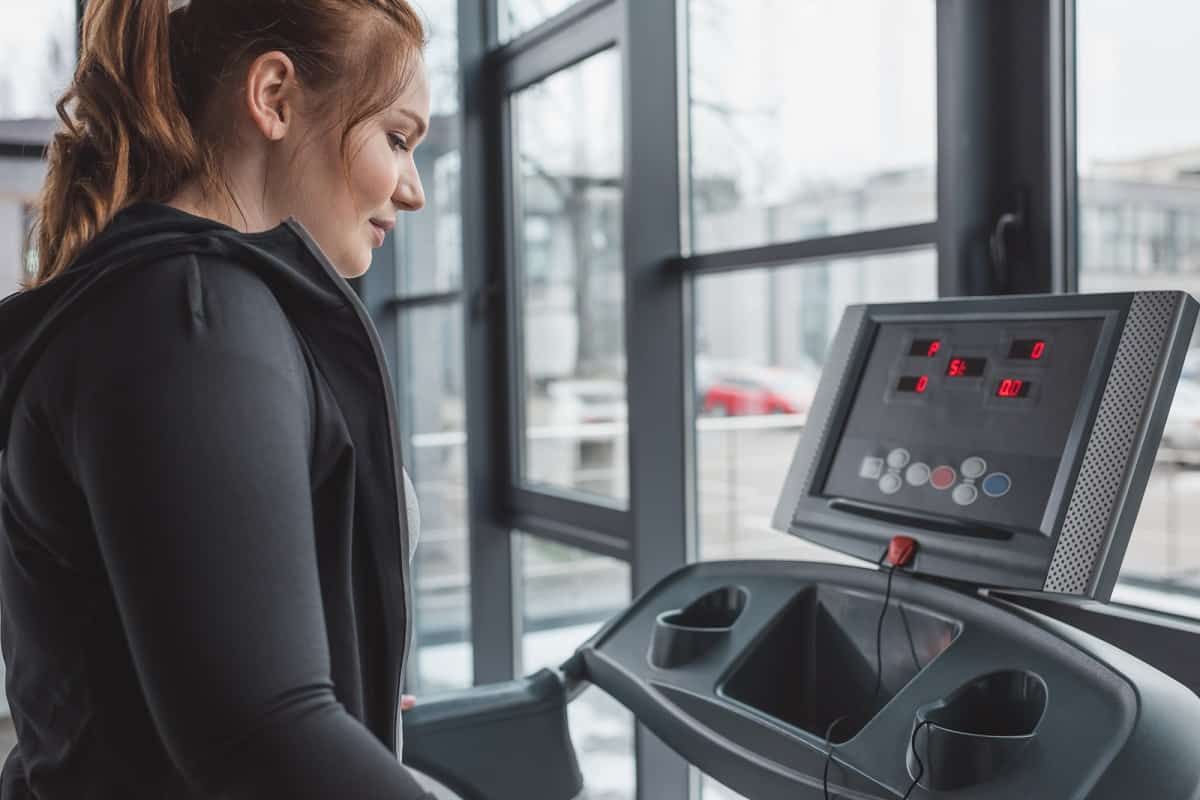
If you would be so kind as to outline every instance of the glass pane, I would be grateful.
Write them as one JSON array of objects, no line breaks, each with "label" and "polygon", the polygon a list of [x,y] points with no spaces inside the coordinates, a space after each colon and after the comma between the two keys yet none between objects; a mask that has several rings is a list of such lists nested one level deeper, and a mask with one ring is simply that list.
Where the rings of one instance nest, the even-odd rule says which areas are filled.
[{"label": "glass pane", "polygon": [[937,297],[937,261],[934,249],[910,252],[769,269],[757,269],[701,278],[695,282],[697,448],[699,492],[699,559],[780,558],[850,561],[854,560],[770,528],[770,521],[830,345],[845,306],[856,303],[928,300]]},{"label": "glass pane", "polygon": [[693,249],[700,252],[737,248],[934,220],[936,213],[936,60],[934,0],[689,0],[691,167],[691,225]]},{"label": "glass pane", "polygon": [[[514,534],[514,548],[521,574],[523,632],[520,651],[522,662],[520,674],[529,674],[541,668],[559,666],[608,619],[623,609],[631,601],[631,575],[629,565],[620,561],[523,534]],[[568,706],[569,727],[585,782],[583,800],[633,800],[636,795],[633,715],[599,689],[588,690]]]},{"label": "glass pane", "polygon": [[521,475],[528,482],[587,492],[624,502],[628,496],[625,374],[623,322],[621,116],[618,54],[610,49],[513,96],[514,107],[516,228],[523,380],[524,447]]},{"label": "glass pane", "polygon": [[462,261],[460,178],[457,17],[457,0],[426,0],[421,4],[429,43],[425,52],[425,61],[430,81],[432,106],[429,132],[414,154],[426,194],[426,206],[421,213],[400,215],[397,231],[397,294],[408,295],[456,290],[461,285]]},{"label": "glass pane", "polygon": [[501,43],[516,37],[574,4],[578,0],[502,0],[498,3],[499,15],[499,33]]},{"label": "glass pane", "polygon": [[701,773],[701,797],[705,800],[747,800],[743,795],[738,794],[709,776]]},{"label": "glass pane", "polygon": [[402,313],[399,337],[400,368],[398,401],[405,442],[405,463],[417,491],[421,515],[421,534],[414,565],[415,658],[409,676],[409,689],[422,694],[472,686],[473,677],[469,614],[469,568],[463,352],[463,324],[461,306],[456,304],[415,309]]},{"label": "glass pane", "polygon": [[20,0],[0,0],[0,87],[0,119],[49,118],[56,116],[54,105],[69,83],[76,61],[75,50],[76,0],[41,0],[37,3]]},{"label": "glass pane", "polygon": [[[1080,290],[1091,292],[1178,288],[1200,296],[1200,106],[1179,100],[1193,94],[1193,75],[1200,71],[1200,53],[1195,46],[1195,32],[1200,29],[1200,6],[1191,0],[1149,0],[1135,8],[1118,0],[1079,0],[1077,11],[1077,58]],[[1200,343],[1194,338],[1159,450],[1124,563],[1115,598],[1162,606],[1166,601],[1145,592],[1146,587],[1200,590],[1200,539],[1191,534],[1200,491]],[[1173,609],[1200,616],[1200,603],[1193,601],[1189,607]]]}]

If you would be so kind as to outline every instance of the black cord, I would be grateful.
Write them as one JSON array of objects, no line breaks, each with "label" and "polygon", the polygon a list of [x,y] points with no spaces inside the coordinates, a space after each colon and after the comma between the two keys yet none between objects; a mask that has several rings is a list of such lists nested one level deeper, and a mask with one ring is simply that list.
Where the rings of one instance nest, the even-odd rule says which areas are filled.
[{"label": "black cord", "polygon": [[910,747],[918,768],[916,775],[901,800],[908,800],[917,785],[923,776],[925,771],[925,766],[918,753],[916,743],[917,736],[922,727],[928,726],[932,726],[932,722],[927,719],[918,724],[914,729],[910,739]]},{"label": "black cord", "polygon": [[889,569],[887,583],[883,605],[877,624],[876,649],[877,672],[875,689],[872,694],[871,704],[873,708],[878,700],[883,685],[882,680],[882,633],[884,620],[890,605],[890,598],[892,587],[892,582],[897,565],[893,564]]},{"label": "black cord", "polygon": [[831,742],[832,735],[834,728],[841,722],[848,718],[844,715],[833,720],[827,728],[825,735],[825,743],[827,750],[823,773],[823,786],[824,800],[830,800],[828,785],[828,780],[829,768],[833,758],[834,748]]},{"label": "black cord", "polygon": [[[876,641],[877,672],[875,689],[872,694],[871,704],[873,708],[882,688],[882,633],[884,620],[889,607],[893,578],[898,565],[894,564],[888,569],[888,576],[882,610],[877,622]],[[825,737],[826,755],[823,772],[823,788],[824,800],[830,800],[828,782],[829,768],[832,763],[835,749],[831,742],[833,729],[847,718],[847,714],[833,720],[827,728]],[[910,649],[916,661],[915,648],[910,630],[905,619],[905,629],[908,639]],[[877,565],[882,565],[887,557],[887,551],[878,560]],[[910,786],[909,793],[913,790]],[[903,608],[901,609],[903,619]]]}]

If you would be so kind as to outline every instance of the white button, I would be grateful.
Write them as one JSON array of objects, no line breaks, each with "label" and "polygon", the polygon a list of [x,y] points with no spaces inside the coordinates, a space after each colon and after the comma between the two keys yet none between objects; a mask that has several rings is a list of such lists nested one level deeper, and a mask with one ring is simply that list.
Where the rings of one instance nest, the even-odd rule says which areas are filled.
[{"label": "white button", "polygon": [[960,469],[961,474],[966,478],[974,480],[982,476],[987,470],[987,465],[984,459],[977,457],[970,457],[962,462]]},{"label": "white button", "polygon": [[975,502],[978,496],[978,491],[975,486],[967,484],[960,484],[952,491],[952,498],[957,505],[964,506],[968,506]]},{"label": "white button", "polygon": [[923,486],[929,481],[931,472],[930,467],[923,463],[917,462],[910,465],[905,473],[905,477],[908,483],[913,486]]},{"label": "white button", "polygon": [[895,494],[902,488],[903,482],[899,474],[890,472],[881,477],[879,481],[879,488],[884,494],[891,495]]},{"label": "white button", "polygon": [[862,462],[859,472],[859,477],[872,480],[876,480],[883,474],[884,468],[884,459],[877,457],[865,457]]},{"label": "white button", "polygon": [[901,469],[908,465],[911,459],[910,452],[902,448],[898,448],[891,451],[887,457],[887,463],[889,467],[896,469]]}]

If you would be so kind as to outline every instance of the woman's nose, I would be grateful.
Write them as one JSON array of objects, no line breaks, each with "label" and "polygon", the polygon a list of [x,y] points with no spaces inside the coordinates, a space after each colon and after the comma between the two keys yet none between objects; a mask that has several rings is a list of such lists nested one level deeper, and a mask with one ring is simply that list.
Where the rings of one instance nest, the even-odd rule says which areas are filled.
[{"label": "woman's nose", "polygon": [[393,200],[398,208],[408,211],[417,211],[425,206],[425,197],[421,180],[417,172],[414,168],[410,173],[403,175],[397,185]]}]

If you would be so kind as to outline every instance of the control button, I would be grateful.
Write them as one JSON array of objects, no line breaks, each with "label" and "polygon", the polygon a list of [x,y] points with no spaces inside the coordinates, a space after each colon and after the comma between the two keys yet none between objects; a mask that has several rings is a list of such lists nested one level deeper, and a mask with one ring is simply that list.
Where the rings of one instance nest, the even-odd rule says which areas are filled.
[{"label": "control button", "polygon": [[864,458],[860,466],[859,477],[871,480],[876,480],[883,474],[884,468],[884,459],[877,457],[871,457],[869,456]]},{"label": "control button", "polygon": [[931,471],[928,465],[920,462],[917,462],[910,465],[906,471],[905,476],[908,483],[913,486],[923,486],[929,481]]},{"label": "control button", "polygon": [[911,459],[910,452],[902,448],[898,448],[891,451],[887,457],[887,463],[889,467],[896,469],[901,469],[908,465]]},{"label": "control button", "polygon": [[952,498],[955,503],[961,506],[968,506],[975,502],[978,497],[978,491],[974,485],[968,484],[960,484],[952,491]]},{"label": "control button", "polygon": [[956,482],[957,476],[955,470],[951,467],[943,465],[936,468],[932,471],[930,478],[930,483],[935,489],[942,490],[948,489]]},{"label": "control button", "polygon": [[903,482],[899,474],[893,472],[889,472],[881,477],[879,481],[879,488],[884,494],[893,495],[901,490]]},{"label": "control button", "polygon": [[983,458],[976,457],[969,457],[961,463],[961,473],[964,478],[973,480],[981,477],[987,472],[987,465]]},{"label": "control button", "polygon": [[1010,490],[1012,485],[1010,477],[1006,474],[1002,473],[992,473],[983,481],[982,488],[984,493],[990,497],[997,498],[1005,496]]}]

